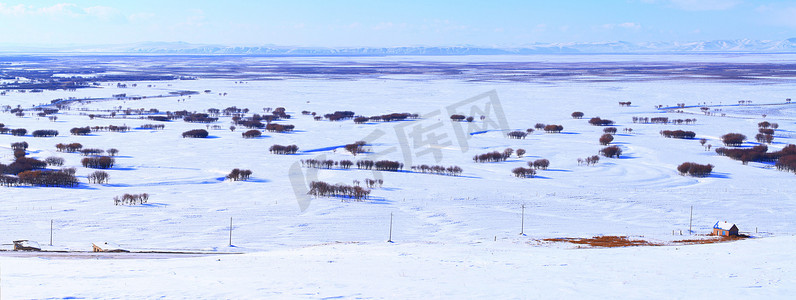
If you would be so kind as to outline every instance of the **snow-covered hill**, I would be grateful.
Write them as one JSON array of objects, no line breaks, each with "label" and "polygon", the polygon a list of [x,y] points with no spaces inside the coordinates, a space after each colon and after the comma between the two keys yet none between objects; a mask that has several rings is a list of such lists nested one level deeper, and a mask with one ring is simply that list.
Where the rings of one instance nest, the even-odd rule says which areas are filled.
[{"label": "snow-covered hill", "polygon": [[[246,72],[250,79],[267,73],[263,80],[216,79],[197,74],[198,80],[138,81],[123,87],[112,82],[74,91],[10,92],[0,98],[0,105],[29,108],[58,99],[128,95],[125,99],[76,103],[58,113],[55,121],[29,114],[23,117],[0,112],[0,122],[9,128],[54,129],[62,134],[51,139],[0,135],[0,163],[8,164],[14,157],[9,145],[25,140],[30,158],[63,157],[66,167],[75,167],[81,183],[77,188],[0,187],[0,241],[7,250],[12,240],[31,239],[50,250],[89,251],[93,242],[108,241],[130,250],[177,250],[246,253],[174,259],[92,260],[6,257],[0,254],[0,297],[5,298],[446,298],[702,297],[708,296],[787,298],[794,293],[796,204],[795,174],[775,170],[770,163],[752,162],[746,165],[707,150],[698,141],[703,137],[714,149],[721,146],[720,135],[735,131],[751,137],[743,146],[750,147],[761,120],[779,124],[771,151],[796,143],[796,106],[784,102],[796,94],[793,77],[750,78],[642,76],[629,69],[625,73],[571,74],[567,77],[547,76],[514,81],[508,73],[499,80],[468,80],[468,69],[444,74],[380,74],[364,77],[322,73],[326,65],[355,67],[359,59],[372,65],[402,61],[401,69],[417,65],[444,65],[464,59],[458,56],[426,58],[281,58],[226,60],[211,65],[218,72]],[[68,135],[72,127],[117,125],[135,128],[153,122],[124,110],[202,111],[232,107],[249,108],[247,115],[268,113],[264,108],[285,107],[291,118],[276,123],[296,125],[293,133],[263,132],[262,138],[242,139],[243,127],[230,131],[231,115],[209,124],[166,121],[164,130],[136,129],[126,132],[98,131],[86,136]],[[707,245],[575,250],[572,245],[540,242],[544,238],[624,235],[664,242],[687,239],[693,205],[693,231],[705,235],[716,221],[731,221],[755,239]],[[86,177],[96,170],[82,167],[80,154],[57,152],[55,144],[78,142],[88,148],[120,150],[108,184],[88,184]],[[656,56],[489,56],[465,58],[472,65],[511,61],[538,64],[553,62],[578,64],[638,61],[654,66]],[[371,198],[361,202],[336,198],[307,198],[306,186],[313,179],[350,185],[369,179],[383,179],[383,186],[372,188]],[[208,61],[181,57],[112,57],[102,70],[112,74],[119,69],[164,71],[208,65]],[[322,170],[301,167],[300,160],[313,159],[389,159],[407,164],[402,172],[377,172],[355,168]],[[667,65],[680,59],[690,66],[706,61],[714,65],[728,62],[793,64],[794,56],[686,55],[665,57]],[[591,117],[614,120],[618,131],[613,142],[624,151],[620,158],[603,158],[593,166],[580,165],[578,159],[598,154],[605,127],[588,125]],[[349,110],[365,117],[398,112],[419,113],[420,119],[396,122],[319,121],[301,111],[323,114]],[[508,148],[528,150],[526,155],[492,163],[475,163],[472,156]],[[675,168],[684,161],[715,165],[712,176],[682,177]],[[549,159],[550,167],[533,178],[515,178],[510,171],[539,159]],[[505,130],[526,130],[538,123],[563,125],[562,133],[535,131],[524,139],[507,139]],[[407,166],[423,164],[462,167],[462,176],[421,174]],[[112,198],[127,193],[149,193],[148,204],[116,206]],[[662,117],[697,120],[679,125],[633,123],[633,117]],[[271,72],[271,65],[288,69],[296,63],[320,69],[311,76]],[[694,130],[696,140],[664,139],[660,130]],[[368,141],[370,152],[354,156],[339,147],[360,140]],[[254,171],[249,181],[223,180],[234,167]],[[268,150],[273,144],[299,146],[296,155],[275,155]],[[205,139],[182,138],[182,131],[207,128],[211,135]],[[450,121],[454,112],[476,117],[472,123]],[[152,98],[177,91],[198,91],[197,95]],[[682,110],[657,109],[685,102]],[[33,69],[46,68],[47,60],[36,60]],[[583,120],[570,117],[576,110],[585,113]],[[699,109],[710,105],[710,116]],[[392,243],[388,243],[392,215]],[[52,226],[53,246],[48,245]]]}]

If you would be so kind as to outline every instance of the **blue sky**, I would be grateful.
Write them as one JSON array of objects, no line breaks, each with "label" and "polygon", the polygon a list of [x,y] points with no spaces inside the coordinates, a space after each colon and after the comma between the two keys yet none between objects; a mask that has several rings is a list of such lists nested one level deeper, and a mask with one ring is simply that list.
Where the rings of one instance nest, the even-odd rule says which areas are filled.
[{"label": "blue sky", "polygon": [[640,42],[733,39],[776,40],[796,37],[796,1],[706,0],[686,0],[506,1],[316,1],[304,0],[282,1],[228,1],[176,0],[100,1],[96,0],[26,1],[0,1],[0,44],[32,45],[119,44],[153,41],[237,45],[322,46],[331,47],[458,46],[464,45],[510,47],[541,43],[616,41]]}]

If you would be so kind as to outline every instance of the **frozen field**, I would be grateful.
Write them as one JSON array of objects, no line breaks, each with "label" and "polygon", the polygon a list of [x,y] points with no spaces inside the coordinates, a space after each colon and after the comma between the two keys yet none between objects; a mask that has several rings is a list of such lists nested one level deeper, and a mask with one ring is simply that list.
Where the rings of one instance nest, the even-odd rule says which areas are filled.
[{"label": "frozen field", "polygon": [[[749,137],[744,147],[753,146],[758,122],[779,123],[770,152],[796,142],[796,106],[784,102],[795,95],[794,55],[750,56],[654,56],[572,56],[396,58],[224,58],[220,64],[206,65],[207,58],[130,58],[129,69],[124,58],[59,58],[35,66],[66,74],[76,60],[107,74],[134,72],[195,76],[196,80],[125,81],[127,89],[107,81],[94,88],[23,93],[13,90],[0,97],[0,105],[27,108],[61,98],[107,98],[120,93],[148,98],[74,103],[58,113],[56,122],[29,114],[22,118],[1,112],[0,121],[8,128],[57,129],[61,135],[49,138],[0,134],[0,163],[8,164],[14,159],[10,143],[27,141],[29,158],[63,157],[67,167],[76,167],[81,184],[77,188],[0,187],[0,241],[7,250],[14,239],[35,240],[49,250],[91,251],[91,242],[113,242],[129,250],[240,252],[244,254],[161,259],[95,260],[3,256],[0,251],[0,298],[262,298],[266,297],[347,298],[700,298],[714,295],[735,298],[787,298],[795,291],[796,176],[763,163],[742,163],[706,150],[698,141],[704,137],[713,148],[723,147],[719,136],[736,131]],[[284,107],[293,118],[276,123],[296,125],[293,133],[263,132],[262,138],[242,139],[243,125],[230,132],[231,118],[223,115],[216,123],[165,122],[163,130],[135,129],[124,133],[101,131],[85,136],[68,135],[71,127],[123,125],[134,127],[158,122],[136,115],[89,118],[87,114],[107,115],[112,110],[205,111],[233,106],[264,115],[264,108]],[[731,221],[754,239],[706,245],[577,249],[571,244],[539,242],[546,238],[624,235],[666,243],[687,238],[692,205],[694,233],[707,235],[716,221]],[[81,167],[79,154],[56,152],[55,144],[77,142],[88,148],[119,149],[108,184],[89,184],[85,177],[96,170]],[[314,180],[346,184],[367,179],[383,179],[365,201],[307,197],[307,183]],[[300,159],[399,160],[406,165],[402,172],[302,168]],[[592,116],[613,120],[618,131],[612,144],[624,150],[620,158],[603,158],[594,166],[580,165],[576,160],[598,154],[603,127],[587,123]],[[301,111],[325,114],[343,110],[366,116],[402,112],[420,114],[417,120],[394,122],[317,121]],[[526,149],[525,157],[513,156],[504,162],[474,163],[472,156],[505,148]],[[680,176],[675,167],[684,162],[715,165],[712,176],[701,178]],[[414,173],[409,165],[460,165],[461,177]],[[543,157],[551,166],[533,178],[515,178],[510,170]],[[533,128],[536,123],[563,125],[563,133],[534,132],[524,139],[508,139],[505,131]],[[690,125],[635,124],[632,117],[662,117],[698,120]],[[149,193],[148,204],[116,206],[112,198],[125,194]],[[354,157],[339,147],[363,139],[372,151]],[[665,139],[660,130],[694,130],[695,140]],[[249,169],[254,173],[249,181],[224,180],[232,168]],[[295,156],[268,153],[273,144],[299,146]],[[208,128],[209,139],[183,139],[182,131]],[[473,123],[450,122],[453,112],[476,117]],[[176,91],[196,91],[200,94],[153,98]],[[686,104],[680,112],[655,108]],[[569,117],[576,110],[585,113],[583,120]],[[710,117],[699,110],[704,104],[712,108]],[[387,243],[392,213],[392,243]],[[619,107],[620,100],[633,102],[629,107]],[[525,220],[521,230],[521,210],[525,205]],[[48,245],[53,222],[53,246]],[[233,223],[230,247],[230,217]]]}]

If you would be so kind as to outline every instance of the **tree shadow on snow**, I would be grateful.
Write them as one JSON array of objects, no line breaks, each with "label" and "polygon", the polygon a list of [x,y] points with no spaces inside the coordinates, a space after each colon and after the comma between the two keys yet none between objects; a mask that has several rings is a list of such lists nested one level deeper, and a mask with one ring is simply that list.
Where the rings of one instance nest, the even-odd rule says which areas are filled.
[{"label": "tree shadow on snow", "polygon": [[302,151],[300,152],[303,153],[311,153],[316,152],[331,151],[336,149],[345,147],[345,145],[341,145],[337,146],[334,146],[319,148]]},{"label": "tree shadow on snow", "polygon": [[161,203],[143,203],[135,206],[150,207],[164,207],[169,206],[169,204]]},{"label": "tree shadow on snow", "polygon": [[730,174],[731,173],[717,172],[713,172],[708,176],[706,177],[710,178],[714,178],[727,179],[731,179]]},{"label": "tree shadow on snow", "polygon": [[128,171],[132,171],[137,170],[137,168],[127,167],[120,167],[118,168],[111,168],[108,170]]}]

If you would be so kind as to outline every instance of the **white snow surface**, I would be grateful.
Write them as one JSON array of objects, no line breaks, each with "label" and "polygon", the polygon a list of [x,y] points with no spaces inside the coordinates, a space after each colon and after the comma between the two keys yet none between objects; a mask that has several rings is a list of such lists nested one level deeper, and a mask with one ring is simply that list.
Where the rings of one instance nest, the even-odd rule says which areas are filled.
[{"label": "white snow surface", "polygon": [[[697,140],[704,137],[714,148],[721,147],[720,135],[735,131],[750,137],[745,146],[752,146],[759,121],[779,123],[771,152],[796,142],[796,106],[784,105],[784,99],[796,95],[792,78],[751,81],[707,80],[490,82],[387,76],[383,78],[351,80],[289,78],[239,83],[229,80],[213,79],[137,82],[139,87],[122,89],[114,85],[75,91],[52,91],[0,95],[0,104],[27,107],[66,97],[108,97],[113,94],[156,95],[176,90],[213,91],[189,97],[91,102],[58,114],[58,121],[0,113],[0,122],[11,128],[56,129],[62,134],[52,138],[0,136],[0,162],[7,164],[13,159],[10,142],[27,141],[30,158],[64,157],[67,167],[76,167],[81,183],[78,188],[0,187],[0,241],[7,250],[13,240],[30,239],[50,250],[91,251],[91,241],[111,241],[128,250],[207,251],[218,255],[162,259],[73,259],[0,256],[0,295],[1,299],[162,298],[174,299],[335,298],[706,298],[788,298],[796,292],[796,236],[795,174],[778,171],[767,164],[753,162],[746,165],[706,150]],[[158,122],[131,118],[89,118],[78,111],[117,108],[202,111],[235,106],[263,114],[263,108],[284,106],[293,119],[276,122],[296,125],[295,133],[263,133],[263,138],[241,139],[242,127],[230,132],[230,117],[222,117],[208,139],[182,139],[182,131],[207,128],[203,123],[167,122],[164,130],[134,130],[125,133],[97,132],[87,136],[69,136],[69,129],[80,126],[139,125]],[[316,170],[318,180],[348,184],[368,178],[382,178],[385,184],[372,190],[371,198],[361,202],[327,198],[314,198],[302,212],[289,171],[300,159],[387,159],[405,161],[408,154],[412,164],[457,165],[465,170],[460,177],[405,172],[301,169],[299,180],[310,180]],[[447,107],[494,89],[510,130],[525,130],[539,123],[564,125],[562,134],[548,134],[538,131],[521,140],[508,139],[497,129],[458,138]],[[692,205],[694,233],[708,234],[717,220],[729,220],[754,239],[706,245],[578,249],[568,244],[538,242],[545,238],[623,235],[663,242],[687,238]],[[87,148],[120,149],[108,184],[88,184],[85,176],[96,170],[81,167],[79,154],[57,152],[54,144],[78,142]],[[346,109],[367,116],[398,112],[418,113],[425,117],[415,121],[355,124],[351,121],[315,121],[302,110],[324,114]],[[589,117],[615,120],[618,131],[613,142],[624,150],[620,159],[604,158],[594,166],[579,165],[576,159],[598,154],[603,127],[588,125]],[[416,139],[402,145],[400,133],[437,125],[441,144],[415,148]],[[473,163],[473,155],[509,148],[527,150],[525,157],[494,163]],[[684,161],[715,165],[713,175],[702,178],[681,176],[675,168]],[[515,178],[510,170],[540,158],[550,159],[550,169],[538,171],[536,178]],[[714,105],[727,115],[703,116],[698,106],[679,113],[664,113],[655,105]],[[697,118],[695,125],[634,124],[631,117]],[[357,157],[334,148],[381,134],[370,142],[371,152]],[[115,206],[114,195],[149,193],[148,204]],[[663,139],[659,130],[694,130],[696,140]],[[274,155],[267,151],[272,144],[299,145],[297,155]],[[233,167],[254,171],[249,181],[223,180]],[[468,104],[460,112],[477,117],[472,126],[485,126]],[[574,110],[586,113],[584,119],[571,119]],[[391,213],[393,220],[391,243],[387,243]],[[738,100],[753,100],[753,105],[736,106]],[[631,107],[619,107],[617,101],[632,101]],[[53,223],[53,246],[49,246],[51,219]],[[701,56],[683,56],[683,60],[698,61]],[[524,204],[524,228],[519,227]]]}]

